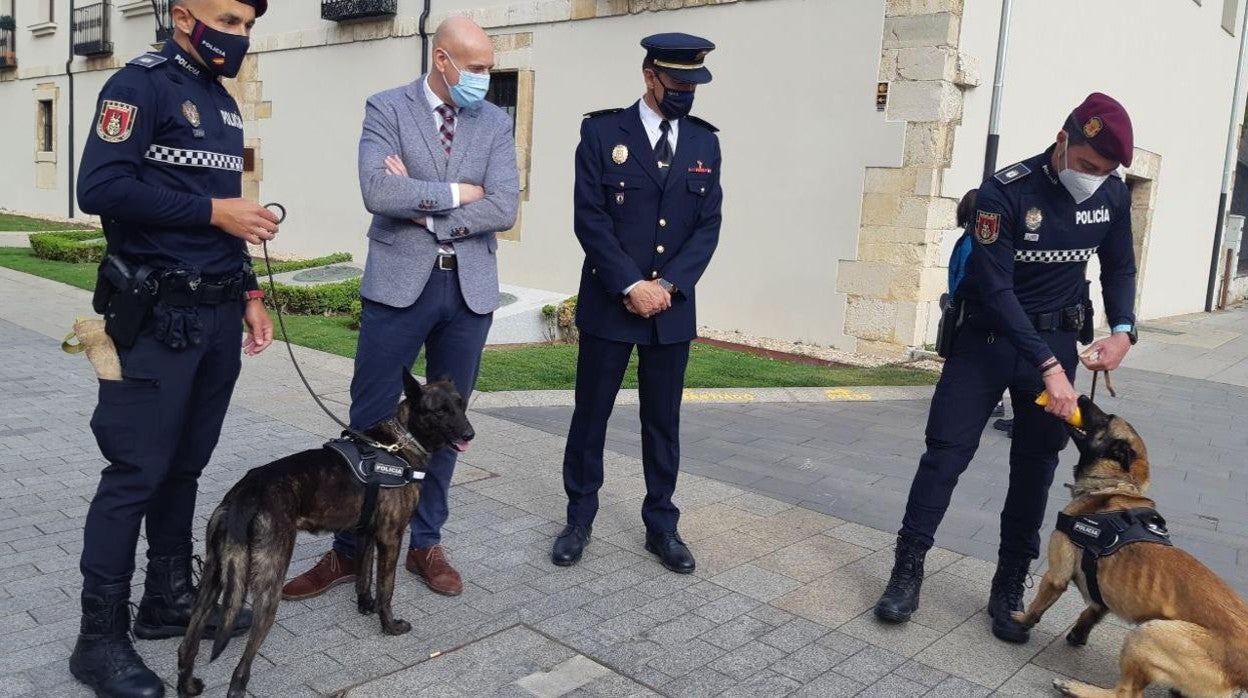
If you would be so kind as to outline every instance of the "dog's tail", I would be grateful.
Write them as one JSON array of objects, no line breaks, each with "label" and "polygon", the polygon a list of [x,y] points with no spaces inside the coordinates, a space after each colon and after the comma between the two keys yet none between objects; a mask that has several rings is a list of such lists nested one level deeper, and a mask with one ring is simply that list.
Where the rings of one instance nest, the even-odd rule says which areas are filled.
[{"label": "dog's tail", "polygon": [[210,662],[216,659],[226,648],[244,604],[250,575],[250,549],[249,542],[251,526],[260,508],[261,502],[257,493],[246,493],[234,500],[224,512],[223,528],[210,543],[214,544],[219,567],[218,584],[223,587],[222,605],[223,615],[215,635]]}]

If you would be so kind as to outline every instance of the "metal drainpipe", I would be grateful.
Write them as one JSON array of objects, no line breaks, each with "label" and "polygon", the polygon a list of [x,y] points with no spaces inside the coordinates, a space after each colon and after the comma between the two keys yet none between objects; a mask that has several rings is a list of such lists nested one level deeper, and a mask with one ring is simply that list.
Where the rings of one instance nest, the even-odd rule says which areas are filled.
[{"label": "metal drainpipe", "polygon": [[1238,109],[1243,91],[1243,75],[1248,54],[1248,8],[1245,8],[1240,37],[1240,46],[1230,115],[1222,185],[1218,206],[1205,305],[1205,312],[1213,311],[1215,289],[1222,253],[1221,247],[1228,195],[1235,169],[1235,158],[1238,142],[1238,129],[1240,114]]},{"label": "metal drainpipe", "polygon": [[74,0],[69,0],[69,15],[70,21],[68,34],[68,56],[65,67],[68,83],[68,217],[72,219],[75,215],[75,140],[74,136],[75,124],[75,96],[74,75],[72,71],[72,64],[74,60],[73,32]]},{"label": "metal drainpipe", "polygon": [[995,171],[998,152],[1000,111],[1005,78],[1005,67],[1009,36],[1013,0],[1002,0],[1002,9],[990,112],[990,120],[986,146],[983,179],[990,177]]},{"label": "metal drainpipe", "polygon": [[429,52],[428,50],[429,36],[427,29],[427,23],[431,9],[431,0],[424,0],[423,10],[419,22],[419,32],[421,39],[421,45],[422,53],[421,58],[422,74],[428,73]]}]

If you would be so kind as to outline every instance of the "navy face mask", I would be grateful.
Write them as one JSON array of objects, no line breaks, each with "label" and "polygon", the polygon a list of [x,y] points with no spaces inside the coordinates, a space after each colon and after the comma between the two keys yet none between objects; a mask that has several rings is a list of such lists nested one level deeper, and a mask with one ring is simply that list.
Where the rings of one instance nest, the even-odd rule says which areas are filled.
[{"label": "navy face mask", "polygon": [[250,43],[249,37],[225,33],[208,26],[196,18],[196,23],[190,35],[191,40],[200,56],[205,62],[211,73],[222,77],[233,78],[240,72],[242,61],[248,52]]},{"label": "navy face mask", "polygon": [[676,120],[687,116],[691,111],[694,101],[695,94],[694,90],[678,91],[666,86],[660,81],[657,72],[654,79],[664,88],[664,95],[661,100],[657,100],[659,108],[664,117],[669,120]]}]

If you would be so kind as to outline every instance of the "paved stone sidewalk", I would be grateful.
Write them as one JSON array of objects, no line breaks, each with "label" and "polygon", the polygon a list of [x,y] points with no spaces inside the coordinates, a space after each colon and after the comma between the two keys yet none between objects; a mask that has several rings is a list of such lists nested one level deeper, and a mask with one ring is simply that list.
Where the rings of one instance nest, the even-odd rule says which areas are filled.
[{"label": "paved stone sidewalk", "polygon": [[[415,628],[400,638],[382,637],[375,618],[357,615],[350,590],[342,586],[315,600],[282,604],[278,621],[254,668],[251,692],[267,696],[329,695],[349,689],[350,695],[543,696],[571,695],[904,696],[1050,695],[1049,681],[1058,674],[1106,683],[1111,682],[1125,628],[1111,621],[1097,630],[1089,647],[1074,650],[1059,639],[1081,606],[1072,594],[1061,600],[1025,647],[1004,645],[990,637],[983,612],[992,565],[945,549],[932,552],[923,608],[907,628],[880,627],[868,612],[891,565],[891,535],[739,486],[690,474],[681,481],[682,531],[698,556],[698,573],[683,577],[665,571],[643,549],[639,511],[644,485],[637,459],[611,452],[594,541],[581,564],[568,570],[552,567],[546,557],[563,515],[560,468],[562,437],[478,412],[472,415],[479,437],[457,475],[445,540],[467,583],[463,597],[437,597],[401,570],[395,607]],[[87,423],[94,404],[94,379],[84,357],[61,354],[56,347],[70,317],[86,306],[86,295],[0,271],[0,514],[0,695],[84,696],[65,664],[77,629],[81,525],[101,466]],[[197,530],[222,495],[247,469],[298,449],[316,446],[334,431],[299,394],[288,363],[276,347],[247,366],[219,448],[202,481]],[[350,368],[332,357],[308,356],[308,377],[326,392],[341,393]],[[221,695],[242,645],[235,641],[217,663],[200,666],[211,695]],[[146,659],[166,681],[174,677],[176,640],[139,643]],[[303,570],[327,547],[327,540],[301,536],[293,571]]]}]

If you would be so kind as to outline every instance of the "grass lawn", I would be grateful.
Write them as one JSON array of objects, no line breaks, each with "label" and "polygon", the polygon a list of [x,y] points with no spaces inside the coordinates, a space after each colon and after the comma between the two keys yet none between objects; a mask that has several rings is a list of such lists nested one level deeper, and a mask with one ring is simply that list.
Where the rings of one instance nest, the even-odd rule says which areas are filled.
[{"label": "grass lawn", "polygon": [[93,226],[77,223],[65,223],[49,221],[10,214],[0,213],[0,231],[11,232],[32,232],[93,229]]},{"label": "grass lawn", "polygon": [[[684,385],[690,388],[814,387],[882,385],[928,385],[936,383],[937,375],[931,372],[899,367],[864,368],[848,367],[826,367],[784,362],[694,343]],[[484,391],[570,389],[574,388],[577,346],[560,344],[486,349],[477,388]],[[286,327],[293,343],[348,357],[354,357],[356,333],[349,329],[349,317],[284,316]],[[624,380],[624,388],[637,388],[636,370],[637,358],[635,353]],[[415,371],[423,376],[425,368],[423,357],[417,361]]]},{"label": "grass lawn", "polygon": [[[931,372],[899,367],[862,368],[813,366],[774,360],[694,343],[686,377],[686,388],[822,387],[878,385],[929,385],[935,383],[938,376]],[[577,346],[559,344],[486,349],[477,388],[483,391],[570,389],[574,388]],[[357,333],[349,328],[350,318],[345,316],[283,316],[292,343],[347,357],[354,357]],[[34,257],[28,248],[0,248],[0,266],[36,275],[89,290],[95,287],[96,265],[50,261]],[[636,358],[635,354],[623,382],[625,388],[636,388]],[[416,364],[415,371],[423,376],[425,370],[423,356]]]}]

